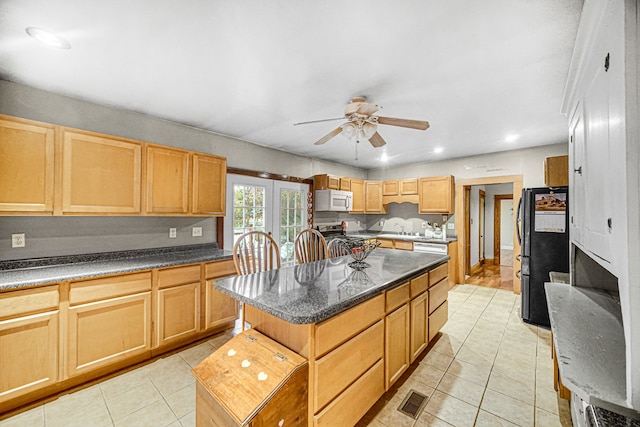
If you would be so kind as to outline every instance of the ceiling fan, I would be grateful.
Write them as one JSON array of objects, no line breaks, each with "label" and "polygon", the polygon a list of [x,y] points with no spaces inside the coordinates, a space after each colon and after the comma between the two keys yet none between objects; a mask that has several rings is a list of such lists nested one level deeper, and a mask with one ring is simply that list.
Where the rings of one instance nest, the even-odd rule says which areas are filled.
[{"label": "ceiling fan", "polygon": [[342,133],[345,136],[350,139],[355,136],[358,138],[363,137],[369,141],[373,147],[381,147],[387,143],[377,131],[378,124],[389,125],[420,130],[425,130],[430,127],[427,121],[412,120],[378,116],[374,115],[380,108],[378,104],[367,103],[365,97],[354,97],[345,107],[345,113],[343,117],[295,123],[294,126],[298,125],[314,123],[337,120],[346,120],[348,121],[315,142],[315,145],[320,145],[325,143],[334,137]]}]

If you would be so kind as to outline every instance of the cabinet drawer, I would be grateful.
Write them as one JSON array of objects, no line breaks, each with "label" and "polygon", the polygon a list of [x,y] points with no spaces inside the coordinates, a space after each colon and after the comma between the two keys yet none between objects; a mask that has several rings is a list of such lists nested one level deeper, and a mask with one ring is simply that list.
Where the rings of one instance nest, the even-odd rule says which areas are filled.
[{"label": "cabinet drawer", "polygon": [[355,425],[360,418],[365,414],[384,393],[384,362],[380,360],[321,412],[314,417],[314,426],[319,427],[350,426]]},{"label": "cabinet drawer", "polygon": [[395,249],[402,250],[406,250],[413,251],[413,243],[412,241],[402,240],[395,240]]},{"label": "cabinet drawer", "polygon": [[448,301],[444,300],[446,301],[429,316],[429,341],[431,341],[437,334],[442,327],[447,322],[448,318]]},{"label": "cabinet drawer", "polygon": [[381,320],[372,326],[318,360],[315,365],[315,391],[314,412],[317,412],[380,359],[384,356],[384,322]]},{"label": "cabinet drawer", "polygon": [[429,279],[430,272],[429,272],[415,278],[411,280],[410,285],[411,290],[410,293],[410,297],[413,298],[419,295],[428,289]]},{"label": "cabinet drawer", "polygon": [[410,283],[406,283],[386,292],[386,303],[385,312],[389,313],[395,309],[408,301],[410,297]]},{"label": "cabinet drawer", "polygon": [[432,286],[428,289],[429,295],[428,299],[429,307],[429,314],[431,314],[447,299],[449,286],[448,280],[444,279]]},{"label": "cabinet drawer", "polygon": [[190,266],[178,267],[161,270],[158,273],[158,287],[162,289],[167,287],[196,282],[200,282],[200,265],[192,265]]},{"label": "cabinet drawer", "polygon": [[223,261],[213,262],[205,264],[205,278],[209,279],[235,275],[237,274],[233,260],[227,260]]},{"label": "cabinet drawer", "polygon": [[320,357],[326,353],[357,334],[384,316],[385,298],[384,294],[381,294],[324,322],[317,325],[315,342],[316,346],[316,357]]},{"label": "cabinet drawer", "polygon": [[389,248],[393,249],[394,247],[394,242],[393,240],[385,239],[376,239],[379,243],[380,241],[380,248]]},{"label": "cabinet drawer", "polygon": [[118,276],[114,276],[98,279],[93,279],[71,283],[69,299],[71,305],[79,304],[104,299],[120,296],[143,292],[151,290],[151,272],[145,272]]},{"label": "cabinet drawer", "polygon": [[448,262],[447,262],[435,268],[429,272],[429,286],[432,286],[439,282],[444,278],[448,276]]},{"label": "cabinet drawer", "polygon": [[10,318],[34,313],[43,312],[49,310],[57,310],[59,302],[59,294],[58,285],[19,291],[13,291],[5,293],[0,293],[0,319]]}]

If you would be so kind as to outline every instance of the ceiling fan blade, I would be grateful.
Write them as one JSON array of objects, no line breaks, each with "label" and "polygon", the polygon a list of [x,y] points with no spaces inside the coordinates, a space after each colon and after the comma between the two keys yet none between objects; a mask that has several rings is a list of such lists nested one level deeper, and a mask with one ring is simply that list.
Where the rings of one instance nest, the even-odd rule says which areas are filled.
[{"label": "ceiling fan blade", "polygon": [[342,117],[335,118],[316,120],[312,121],[308,121],[295,123],[293,124],[294,126],[307,124],[325,122],[329,121],[342,120],[346,119],[346,117],[344,116]]},{"label": "ceiling fan blade", "polygon": [[379,110],[379,106],[377,104],[373,104],[364,102],[358,106],[356,113],[364,115],[369,116],[373,114]]},{"label": "ceiling fan blade", "polygon": [[326,135],[316,142],[315,141],[314,145],[320,145],[325,143],[342,132],[342,127],[338,127]]},{"label": "ceiling fan blade", "polygon": [[425,121],[414,120],[394,118],[388,117],[382,117],[378,116],[377,121],[380,124],[396,126],[415,129],[420,130],[425,130],[429,128],[429,122]]},{"label": "ceiling fan blade", "polygon": [[377,148],[382,146],[386,144],[386,142],[377,131],[369,138],[369,142],[370,142],[372,146]]}]

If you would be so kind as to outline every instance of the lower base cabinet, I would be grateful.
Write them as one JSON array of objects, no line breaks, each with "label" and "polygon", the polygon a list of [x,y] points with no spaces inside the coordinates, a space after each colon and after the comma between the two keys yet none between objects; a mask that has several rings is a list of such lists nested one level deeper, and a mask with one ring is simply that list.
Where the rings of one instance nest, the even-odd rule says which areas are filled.
[{"label": "lower base cabinet", "polygon": [[410,340],[410,313],[409,304],[406,303],[385,317],[385,390],[389,390],[390,386],[404,373],[411,363],[409,342]]},{"label": "lower base cabinet", "polygon": [[429,341],[428,336],[428,293],[425,292],[410,301],[410,361],[412,364],[427,346]]},{"label": "lower base cabinet", "polygon": [[192,283],[158,290],[158,297],[156,327],[156,346],[163,346],[196,334],[200,327],[200,283]]},{"label": "lower base cabinet", "polygon": [[151,291],[142,293],[79,305],[69,309],[67,359],[67,373],[69,377],[77,375],[116,363],[149,351],[151,347],[151,330],[149,322],[151,309]]}]

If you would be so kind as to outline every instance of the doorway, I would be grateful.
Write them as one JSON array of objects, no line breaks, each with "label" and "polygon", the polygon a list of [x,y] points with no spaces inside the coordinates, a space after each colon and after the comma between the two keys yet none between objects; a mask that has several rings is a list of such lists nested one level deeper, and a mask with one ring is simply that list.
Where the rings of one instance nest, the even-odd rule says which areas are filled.
[{"label": "doorway", "polygon": [[[461,230],[465,230],[465,232],[458,236],[459,242],[458,246],[466,249],[477,248],[476,243],[470,241],[475,239],[479,236],[475,231],[471,233],[470,226],[470,218],[473,212],[470,208],[471,190],[471,186],[485,186],[493,184],[511,184],[511,195],[514,206],[519,202],[522,190],[522,175],[510,175],[508,176],[503,176],[457,180],[455,193],[456,201],[455,205],[456,221],[456,229]],[[520,294],[520,283],[519,279],[516,275],[520,268],[519,256],[520,252],[520,248],[518,243],[515,239],[515,223],[512,228],[513,230],[513,257],[509,276],[512,287],[514,293]],[[460,250],[458,253],[458,273],[459,277],[464,277],[471,273],[470,250]],[[489,243],[484,247],[493,249],[493,243]],[[488,235],[493,241],[493,232]],[[474,265],[477,261],[474,254]],[[485,241],[489,237],[485,235]],[[504,238],[502,242],[504,245]]]},{"label": "doorway", "polygon": [[483,190],[479,190],[479,201],[478,224],[478,235],[479,245],[478,249],[479,251],[479,264],[482,268],[485,262],[485,206],[486,192]]},{"label": "doorway", "polygon": [[289,265],[295,263],[294,250],[295,237],[304,229],[308,228],[307,204],[309,189],[309,185],[305,183],[282,181],[243,175],[227,174],[227,181],[226,220],[224,230],[224,241],[230,243],[224,248],[231,250],[240,235],[248,231],[262,231],[271,235],[278,244],[280,250],[281,266]]},{"label": "doorway", "polygon": [[494,196],[494,251],[495,263],[498,265],[513,265],[513,239],[514,219],[513,194],[500,194]]}]

